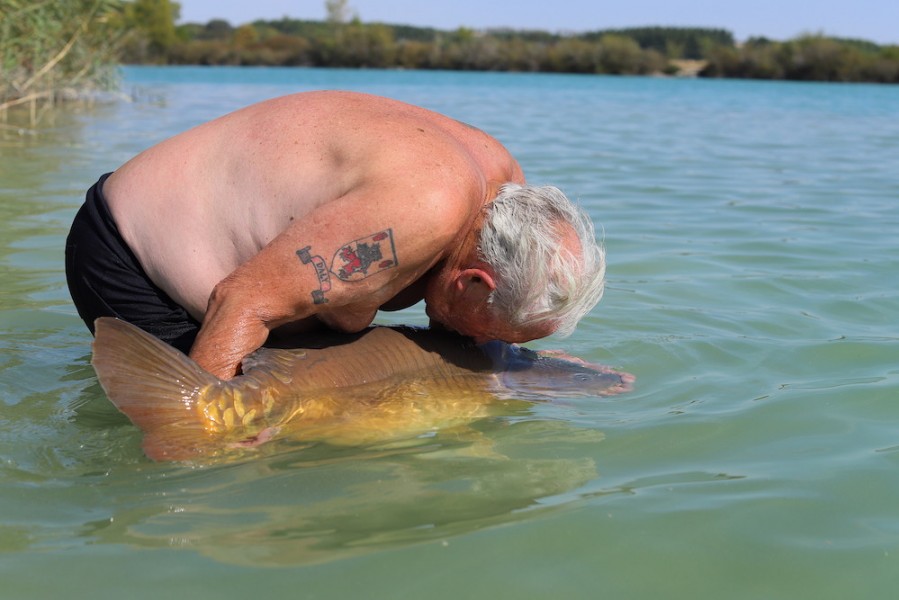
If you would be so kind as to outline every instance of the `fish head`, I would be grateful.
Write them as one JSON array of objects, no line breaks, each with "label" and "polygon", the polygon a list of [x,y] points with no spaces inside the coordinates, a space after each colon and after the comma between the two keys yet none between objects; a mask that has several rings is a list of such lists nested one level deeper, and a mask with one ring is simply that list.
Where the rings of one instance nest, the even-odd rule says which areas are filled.
[{"label": "fish head", "polygon": [[479,346],[492,360],[500,383],[505,390],[513,392],[516,397],[524,399],[542,399],[562,397],[608,396],[630,391],[636,378],[632,375],[603,365],[590,363],[560,351],[534,351],[517,345],[500,342],[490,342]]}]

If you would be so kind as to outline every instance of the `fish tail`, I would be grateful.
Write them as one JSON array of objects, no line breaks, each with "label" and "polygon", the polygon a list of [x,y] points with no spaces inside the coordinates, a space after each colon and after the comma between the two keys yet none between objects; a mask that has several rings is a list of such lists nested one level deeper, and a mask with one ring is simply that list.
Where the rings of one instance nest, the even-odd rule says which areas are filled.
[{"label": "fish tail", "polygon": [[180,460],[204,453],[204,447],[214,442],[195,411],[199,395],[208,386],[218,384],[220,380],[203,369],[186,355],[139,328],[126,322],[108,317],[101,317],[95,321],[95,334],[92,363],[102,387],[112,403],[145,433],[143,450],[152,460]]}]

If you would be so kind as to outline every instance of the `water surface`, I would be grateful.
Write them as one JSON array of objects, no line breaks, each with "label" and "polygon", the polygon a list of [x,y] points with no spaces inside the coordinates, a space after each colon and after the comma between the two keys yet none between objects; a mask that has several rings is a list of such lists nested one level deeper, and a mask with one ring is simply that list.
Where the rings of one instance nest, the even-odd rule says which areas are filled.
[{"label": "water surface", "polygon": [[[899,584],[899,287],[899,87],[538,75],[274,69],[129,68],[123,75],[128,99],[53,114],[35,133],[12,122],[0,130],[0,575],[6,598],[59,598],[81,588],[96,597],[238,598],[262,592],[296,597],[833,598],[890,598]],[[326,445],[275,444],[256,460],[204,467],[153,464],[141,456],[138,432],[106,401],[89,365],[89,336],[70,304],[63,277],[63,239],[86,189],[101,175],[161,139],[252,102],[295,91],[339,88],[384,94],[446,113],[494,134],[519,158],[531,182],[555,184],[582,202],[602,229],[610,261],[607,296],[569,339],[538,342],[637,374],[637,388],[628,395],[527,405],[456,431],[441,431],[406,445],[340,449]],[[418,306],[381,322],[425,322]]]}]

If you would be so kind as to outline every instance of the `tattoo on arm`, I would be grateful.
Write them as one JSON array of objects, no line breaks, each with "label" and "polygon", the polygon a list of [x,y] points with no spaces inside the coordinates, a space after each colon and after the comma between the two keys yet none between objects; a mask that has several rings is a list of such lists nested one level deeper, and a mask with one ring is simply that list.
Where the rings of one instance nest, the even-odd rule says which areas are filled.
[{"label": "tattoo on arm", "polygon": [[330,273],[339,279],[348,282],[357,281],[398,265],[393,236],[391,227],[362,238],[348,242],[337,250],[328,268],[322,256],[311,254],[311,245],[296,251],[296,253],[303,264],[310,264],[314,267],[319,283],[319,289],[311,291],[314,304],[323,304],[328,302],[324,294],[331,289]]},{"label": "tattoo on arm", "polygon": [[314,304],[325,304],[327,300],[324,295],[331,287],[330,277],[324,259],[319,255],[312,256],[310,251],[312,246],[308,246],[297,251],[297,255],[303,264],[312,264],[315,269],[319,284],[319,289],[311,291]]},{"label": "tattoo on arm", "polygon": [[356,281],[397,266],[398,262],[396,255],[392,230],[389,228],[356,240],[343,245],[335,254],[330,265],[330,272],[343,281]]}]

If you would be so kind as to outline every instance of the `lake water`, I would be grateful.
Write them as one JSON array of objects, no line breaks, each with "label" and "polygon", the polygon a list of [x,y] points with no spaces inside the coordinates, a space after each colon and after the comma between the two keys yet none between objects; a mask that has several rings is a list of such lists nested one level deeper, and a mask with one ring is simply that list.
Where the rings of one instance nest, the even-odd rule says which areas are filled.
[{"label": "lake water", "polygon": [[[899,584],[899,87],[547,75],[220,68],[128,68],[121,88],[131,98],[55,113],[35,133],[7,123],[0,136],[0,598],[72,597],[76,589],[93,598],[239,598],[263,595],[304,598],[888,598]],[[607,295],[570,338],[537,342],[626,370],[639,378],[631,394],[536,405],[475,423],[478,445],[444,430],[407,448],[343,448],[282,444],[255,460],[203,467],[153,463],[141,456],[139,432],[106,401],[89,364],[90,338],[70,303],[63,275],[63,238],[87,186],[156,141],[247,104],[281,94],[340,87],[386,95],[435,109],[493,133],[519,158],[531,182],[556,184],[583,204],[603,230],[609,261]],[[414,308],[385,322],[424,323],[423,310]]]}]

